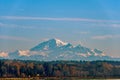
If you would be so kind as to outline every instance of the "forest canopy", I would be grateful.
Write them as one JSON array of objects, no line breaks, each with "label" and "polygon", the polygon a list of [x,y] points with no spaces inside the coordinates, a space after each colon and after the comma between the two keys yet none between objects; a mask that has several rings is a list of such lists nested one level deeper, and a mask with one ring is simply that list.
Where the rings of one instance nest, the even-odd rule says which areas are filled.
[{"label": "forest canopy", "polygon": [[95,78],[120,78],[120,62],[118,61],[51,61],[47,62],[41,61],[30,61],[24,60],[26,61],[22,60],[0,60],[0,77],[33,77],[37,75],[38,74],[42,77],[75,77],[88,78],[86,77]]}]

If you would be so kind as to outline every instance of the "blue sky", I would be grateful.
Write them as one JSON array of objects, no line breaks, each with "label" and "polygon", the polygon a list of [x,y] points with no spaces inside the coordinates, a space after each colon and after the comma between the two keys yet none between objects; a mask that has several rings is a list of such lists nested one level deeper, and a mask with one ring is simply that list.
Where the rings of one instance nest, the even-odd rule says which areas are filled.
[{"label": "blue sky", "polygon": [[28,49],[43,41],[47,39],[54,38],[58,38],[64,41],[73,43],[75,45],[80,43],[81,44],[91,48],[97,48],[103,50],[108,55],[120,57],[120,47],[119,43],[120,39],[120,4],[119,6],[120,2],[119,0],[0,0],[0,51],[13,51],[18,49],[22,49],[23,50]]}]

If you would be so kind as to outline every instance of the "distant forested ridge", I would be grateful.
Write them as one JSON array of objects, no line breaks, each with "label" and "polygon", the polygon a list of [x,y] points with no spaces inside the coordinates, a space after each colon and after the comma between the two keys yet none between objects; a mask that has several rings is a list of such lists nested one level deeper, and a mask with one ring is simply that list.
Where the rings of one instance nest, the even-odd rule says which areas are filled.
[{"label": "distant forested ridge", "polygon": [[30,77],[30,76],[32,77],[37,75],[38,74],[42,77],[75,77],[88,78],[86,77],[95,78],[120,78],[120,62],[118,61],[52,61],[48,62],[40,61],[30,61],[24,60],[26,61],[20,60],[0,60],[0,77]]}]

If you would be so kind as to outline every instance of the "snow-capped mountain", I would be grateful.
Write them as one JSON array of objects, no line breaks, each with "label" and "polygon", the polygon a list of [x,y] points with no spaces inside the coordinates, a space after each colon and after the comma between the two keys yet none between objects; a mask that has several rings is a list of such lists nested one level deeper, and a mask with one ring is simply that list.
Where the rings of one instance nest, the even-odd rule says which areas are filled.
[{"label": "snow-capped mountain", "polygon": [[62,41],[58,39],[51,39],[47,41],[45,41],[43,42],[34,47],[29,50],[18,50],[14,52],[9,53],[8,52],[6,57],[5,54],[5,52],[3,55],[3,52],[1,53],[0,54],[1,57],[4,57],[10,59],[14,59],[29,60],[38,60],[43,61],[43,60],[47,61],[56,60],[112,60],[114,59],[109,56],[105,55],[106,54],[102,51],[97,49],[91,49],[83,46],[79,44],[77,46],[73,46],[71,43],[67,43]]},{"label": "snow-capped mountain", "polygon": [[62,40],[56,39],[51,39],[47,41],[46,41],[42,43],[41,43],[33,48],[29,49],[32,51],[37,51],[46,50],[50,50],[55,49],[62,46],[67,45],[67,43],[60,41]]}]

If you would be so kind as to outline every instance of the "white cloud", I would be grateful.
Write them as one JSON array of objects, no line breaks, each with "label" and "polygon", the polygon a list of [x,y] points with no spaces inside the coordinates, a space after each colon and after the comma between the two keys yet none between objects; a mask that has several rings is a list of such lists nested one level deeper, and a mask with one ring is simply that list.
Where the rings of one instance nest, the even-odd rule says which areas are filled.
[{"label": "white cloud", "polygon": [[28,50],[19,50],[19,55],[22,56],[30,56],[30,53],[29,55],[30,51]]},{"label": "white cloud", "polygon": [[13,24],[1,23],[0,21],[0,27],[5,27],[12,28],[16,28],[29,29],[34,29],[36,27],[34,26],[22,25]]},{"label": "white cloud", "polygon": [[120,38],[120,35],[101,35],[99,36],[93,36],[92,39],[104,40],[107,39]]},{"label": "white cloud", "polygon": [[27,56],[36,55],[47,56],[47,53],[38,51],[34,51],[26,50],[19,50],[19,56]]},{"label": "white cloud", "polygon": [[114,23],[108,22],[110,23],[91,23],[90,27],[91,26],[95,26],[98,27],[96,26],[105,27],[109,27],[116,28],[120,28],[120,23]]},{"label": "white cloud", "polygon": [[5,25],[2,23],[0,23],[0,27],[3,26]]},{"label": "white cloud", "polygon": [[89,34],[91,32],[86,31],[83,31],[79,32],[76,33],[80,34]]},{"label": "white cloud", "polygon": [[10,36],[6,36],[0,35],[0,39],[10,40],[14,40],[25,41],[33,41],[31,40],[26,38],[20,37]]},{"label": "white cloud", "polygon": [[46,20],[59,21],[77,21],[90,22],[119,22],[120,24],[120,21],[118,20],[102,20],[96,19],[82,18],[60,18],[46,17],[31,17],[27,16],[29,17],[23,16],[0,16],[1,19],[5,19],[16,20]]},{"label": "white cloud", "polygon": [[[60,21],[72,21],[85,22],[89,22],[86,24],[87,23],[82,23],[83,27],[84,26],[93,27],[91,26],[95,27],[93,26],[98,27],[109,27],[116,28],[120,28],[120,21],[118,20],[102,20],[96,19],[82,18],[57,18],[43,17],[32,17],[18,16],[0,16],[0,19],[10,20],[8,19],[13,20],[39,20],[40,21],[45,20]],[[31,29],[40,28],[38,27],[37,27],[29,25],[19,25],[21,24],[17,25],[19,24],[15,24],[1,23],[0,21],[0,27],[3,27],[16,28],[14,27],[19,28]],[[81,34],[86,34],[89,32],[81,32]]]},{"label": "white cloud", "polygon": [[0,52],[0,57],[5,57],[3,58],[8,57],[8,53],[6,52]]},{"label": "white cloud", "polygon": [[15,25],[14,24],[10,24],[0,23],[0,27],[9,27],[7,26],[11,27],[15,27]]},{"label": "white cloud", "polygon": [[120,28],[120,24],[111,24],[112,27],[116,28]]}]

